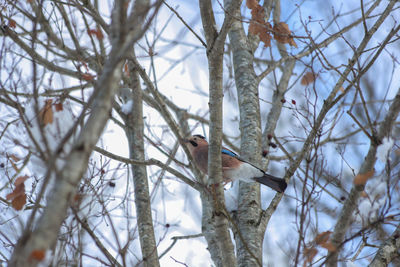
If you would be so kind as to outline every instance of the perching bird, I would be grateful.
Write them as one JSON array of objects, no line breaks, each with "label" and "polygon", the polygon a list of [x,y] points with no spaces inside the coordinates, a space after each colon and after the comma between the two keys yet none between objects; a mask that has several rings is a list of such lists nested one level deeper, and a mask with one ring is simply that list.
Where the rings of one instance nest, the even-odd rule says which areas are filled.
[{"label": "perching bird", "polygon": [[[235,153],[223,147],[222,150],[222,171],[224,180],[231,181],[239,179],[245,182],[252,182],[256,181],[282,193],[286,189],[287,185],[284,179],[278,178],[268,174],[252,164],[243,160]],[[204,173],[208,174],[208,143],[202,135],[192,135],[189,139],[185,139],[185,141],[197,167]]]}]

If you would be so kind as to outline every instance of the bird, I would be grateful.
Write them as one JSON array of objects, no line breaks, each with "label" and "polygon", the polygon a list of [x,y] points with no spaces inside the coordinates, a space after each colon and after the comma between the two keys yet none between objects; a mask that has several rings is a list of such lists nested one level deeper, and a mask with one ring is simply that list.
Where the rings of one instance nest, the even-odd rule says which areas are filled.
[{"label": "bird", "polygon": [[[250,163],[244,160],[238,155],[232,151],[222,146],[222,165],[223,179],[228,182],[240,179],[239,180],[246,182],[258,182],[271,188],[278,192],[283,193],[287,187],[287,183],[284,179],[273,176],[266,173],[261,169]],[[197,134],[183,140],[193,158],[195,164],[204,174],[208,174],[208,143],[204,136]]]}]

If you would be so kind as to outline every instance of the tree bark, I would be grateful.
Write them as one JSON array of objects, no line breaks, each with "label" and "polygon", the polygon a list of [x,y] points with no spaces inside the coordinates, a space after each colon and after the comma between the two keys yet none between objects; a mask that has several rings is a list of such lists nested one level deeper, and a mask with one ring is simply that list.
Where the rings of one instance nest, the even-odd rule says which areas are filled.
[{"label": "tree bark", "polygon": [[[151,201],[149,193],[149,189],[147,171],[145,165],[140,165],[132,164],[131,166],[133,178],[135,196],[135,201],[137,220],[140,242],[143,260],[145,266],[154,267],[159,266],[158,256],[151,211]],[[132,88],[132,96],[133,106],[131,112],[124,118],[126,125],[126,134],[128,139],[130,158],[139,161],[145,161],[144,140],[143,104],[143,94],[138,73],[135,70],[133,64],[129,64],[131,76],[129,87]]]},{"label": "tree bark", "polygon": [[388,239],[382,245],[379,249],[374,258],[369,266],[370,267],[385,267],[397,257],[399,257],[400,243],[400,225],[398,225],[396,229]]},{"label": "tree bark", "polygon": [[[241,145],[240,149],[242,157],[252,163],[259,164],[261,160],[261,134],[260,111],[258,89],[258,81],[253,66],[253,51],[245,34],[241,21],[235,20],[229,33],[230,43],[232,50],[234,72],[238,98],[240,114]],[[254,183],[246,183],[240,182],[239,187],[239,194],[238,198],[239,202],[236,223],[239,229],[234,229],[235,233],[236,249],[238,260],[238,266],[262,266],[262,243],[263,237],[259,234],[257,222],[261,212],[260,197],[260,188],[258,184]],[[233,14],[236,17],[241,17],[240,10]]]}]

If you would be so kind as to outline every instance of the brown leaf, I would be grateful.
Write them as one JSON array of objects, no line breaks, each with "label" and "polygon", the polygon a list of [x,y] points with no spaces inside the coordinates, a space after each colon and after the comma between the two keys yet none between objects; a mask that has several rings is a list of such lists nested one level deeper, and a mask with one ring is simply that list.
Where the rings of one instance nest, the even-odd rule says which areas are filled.
[{"label": "brown leaf", "polygon": [[87,81],[92,81],[94,78],[94,76],[88,73],[83,73],[82,75],[82,79],[86,80]]},{"label": "brown leaf", "polygon": [[320,246],[326,249],[330,252],[333,252],[337,250],[337,247],[333,245],[330,241],[326,242],[325,242],[321,244],[320,245]]},{"label": "brown leaf", "polygon": [[270,41],[272,38],[269,32],[273,29],[272,28],[270,24],[271,23],[265,22],[265,14],[264,10],[261,6],[257,4],[256,6],[252,8],[251,14],[252,16],[249,27],[249,33],[255,35],[259,36],[260,40],[263,42],[265,47],[269,47],[271,45]]},{"label": "brown leaf", "polygon": [[57,111],[62,111],[63,109],[63,105],[60,101],[59,103],[54,104],[56,112]]},{"label": "brown leaf", "polygon": [[308,72],[302,77],[301,81],[301,85],[305,85],[304,86],[309,84],[313,82],[314,81],[316,77],[313,72]]},{"label": "brown leaf", "polygon": [[11,28],[16,28],[16,21],[12,19],[11,18],[8,22],[8,26]]},{"label": "brown leaf", "polygon": [[24,182],[30,177],[26,175],[25,176],[21,176],[17,178],[16,179],[14,183],[15,186],[20,186],[18,185],[24,184]]},{"label": "brown leaf", "polygon": [[125,63],[124,66],[124,74],[128,77],[130,77],[130,75],[128,63]]},{"label": "brown leaf", "polygon": [[25,187],[24,184],[19,184],[21,185],[16,186],[12,192],[6,195],[6,199],[8,200],[12,200],[24,194],[25,193],[24,191]]},{"label": "brown leaf", "polygon": [[45,257],[45,250],[33,250],[30,255],[30,258],[33,259],[37,260],[38,261],[42,261]]},{"label": "brown leaf", "polygon": [[41,123],[45,126],[45,125],[53,123],[53,116],[52,103],[52,99],[49,99],[45,101],[45,105],[39,112],[39,119]]},{"label": "brown leaf", "polygon": [[21,176],[16,179],[14,183],[15,187],[13,191],[5,196],[7,200],[12,200],[11,203],[13,208],[17,210],[21,210],[26,203],[26,200],[25,187],[24,183],[29,176]]},{"label": "brown leaf", "polygon": [[338,89],[343,93],[345,92],[345,90],[343,86],[342,86]]},{"label": "brown leaf", "polygon": [[16,197],[12,200],[12,207],[16,210],[21,210],[26,203],[26,194],[24,193]]},{"label": "brown leaf", "polygon": [[371,170],[367,172],[362,174],[358,174],[354,179],[353,183],[356,185],[365,185],[369,178],[371,178],[374,174],[374,170]]},{"label": "brown leaf", "polygon": [[305,256],[306,260],[304,264],[306,267],[306,263],[308,263],[312,262],[313,258],[314,258],[318,251],[315,247],[310,247],[312,248],[305,248],[303,252],[304,256]]},{"label": "brown leaf", "polygon": [[280,43],[284,44],[288,44],[297,48],[297,45],[291,35],[291,31],[289,29],[288,25],[284,22],[279,22],[274,25],[273,30],[274,35],[274,39]]},{"label": "brown leaf", "polygon": [[90,35],[94,35],[98,40],[102,40],[104,37],[104,36],[100,28],[95,28],[97,29],[92,29],[88,30],[88,34]]},{"label": "brown leaf", "polygon": [[250,9],[256,8],[258,5],[258,1],[256,0],[247,0],[246,2],[246,6]]},{"label": "brown leaf", "polygon": [[319,234],[315,237],[315,240],[316,244],[320,245],[321,244],[327,242],[329,238],[331,233],[333,232],[329,231],[325,231],[327,232],[323,232]]}]

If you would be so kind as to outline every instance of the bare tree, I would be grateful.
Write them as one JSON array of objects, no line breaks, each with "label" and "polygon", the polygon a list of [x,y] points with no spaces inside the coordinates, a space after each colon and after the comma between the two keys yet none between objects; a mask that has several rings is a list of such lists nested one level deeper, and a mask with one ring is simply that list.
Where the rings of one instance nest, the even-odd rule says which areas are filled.
[{"label": "bare tree", "polygon": [[[278,1],[236,0],[214,1],[99,1],[3,1],[1,5],[0,88],[0,164],[1,241],[0,260],[12,266],[62,265],[149,266],[179,265],[194,266],[214,265],[219,266],[297,266],[353,264],[363,266],[385,266],[399,263],[399,183],[398,114],[400,110],[400,91],[398,82],[399,4],[395,1],[348,2],[306,1],[296,4]],[[222,144],[240,154],[242,158],[276,176],[284,177],[289,185],[285,193],[276,193],[255,183],[234,182],[226,184],[222,177],[221,162]],[[205,135],[209,139],[208,176],[197,169],[183,139],[196,132]]]}]

